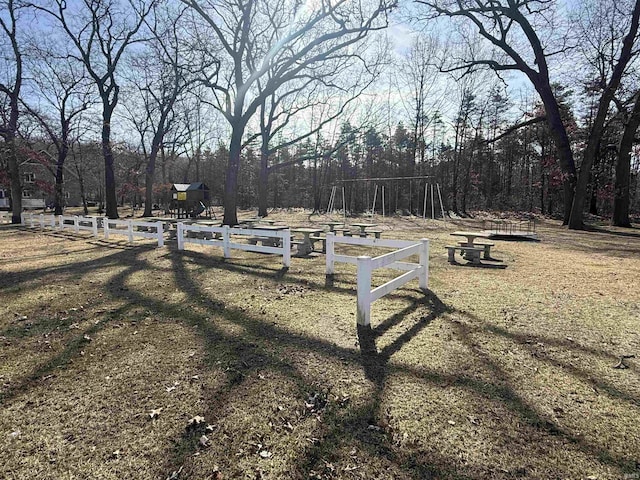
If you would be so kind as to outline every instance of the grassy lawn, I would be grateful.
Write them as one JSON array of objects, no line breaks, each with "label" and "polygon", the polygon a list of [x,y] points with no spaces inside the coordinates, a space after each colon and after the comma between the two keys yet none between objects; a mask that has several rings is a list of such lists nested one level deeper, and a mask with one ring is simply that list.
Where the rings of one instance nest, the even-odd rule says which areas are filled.
[{"label": "grassy lawn", "polygon": [[[281,257],[232,251],[233,258],[225,261],[219,249],[190,245],[181,253],[172,241],[161,249],[144,240],[129,246],[121,236],[107,241],[86,236],[0,225],[0,479],[323,479],[327,478],[398,479],[611,479],[640,478],[640,372],[638,359],[625,360],[630,369],[613,369],[621,355],[640,354],[640,230],[604,228],[594,232],[572,232],[549,220],[539,227],[540,242],[496,242],[492,255],[504,261],[505,269],[477,268],[448,264],[444,247],[455,241],[449,232],[481,227],[476,221],[436,222],[417,219],[380,219],[384,238],[431,239],[430,293],[422,294],[416,280],[373,304],[371,329],[356,328],[355,268],[339,264],[333,286],[325,286],[324,255],[293,259],[289,271],[281,270]],[[276,213],[272,217],[292,225],[319,225],[325,218],[298,213]],[[387,281],[392,273],[375,273],[375,285]]]}]

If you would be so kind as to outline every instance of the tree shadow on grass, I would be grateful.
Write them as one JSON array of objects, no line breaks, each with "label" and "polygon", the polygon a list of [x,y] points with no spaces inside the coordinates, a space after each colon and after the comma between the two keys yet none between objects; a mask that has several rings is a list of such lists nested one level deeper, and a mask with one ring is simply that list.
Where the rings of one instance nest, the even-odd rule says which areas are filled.
[{"label": "tree shadow on grass", "polygon": [[[431,292],[423,302],[430,313],[378,353],[376,339],[391,329],[419,307],[412,306],[384,321],[374,329],[358,329],[360,352],[339,346],[327,341],[291,332],[252,316],[237,308],[228,307],[213,295],[204,291],[189,270],[182,252],[170,251],[167,255],[171,262],[176,282],[189,298],[188,303],[168,303],[134,290],[127,292],[127,303],[117,315],[132,307],[143,307],[194,327],[204,341],[207,365],[211,368],[225,368],[226,383],[214,392],[208,392],[206,418],[215,418],[223,405],[234,401],[239,386],[250,376],[263,369],[272,369],[292,378],[297,386],[299,398],[303,399],[317,388],[292,360],[267,351],[259,342],[266,339],[282,348],[291,348],[332,358],[340,358],[351,367],[362,368],[373,387],[372,399],[357,408],[341,409],[333,405],[328,406],[323,414],[323,426],[319,440],[303,453],[291,475],[307,479],[310,473],[318,469],[321,461],[339,456],[339,447],[354,441],[361,449],[384,458],[410,478],[486,478],[486,473],[461,473],[456,471],[455,459],[429,452],[420,451],[412,452],[395,446],[392,440],[393,432],[377,424],[385,389],[385,381],[391,375],[409,375],[421,382],[462,388],[489,402],[500,402],[530,426],[545,435],[556,436],[607,465],[629,471],[631,467],[625,459],[617,457],[607,450],[560,427],[519,396],[503,369],[485,353],[475,347],[469,331],[457,328],[456,333],[496,380],[486,381],[467,374],[451,374],[394,363],[391,358],[435,319],[453,311]],[[20,393],[26,393],[34,383],[79,353],[82,343],[79,336],[71,340],[59,355],[39,367],[21,384],[12,389],[9,396],[2,396],[3,401]],[[168,453],[164,465],[160,466],[160,477],[184,464],[188,456],[198,451],[197,438],[185,432]],[[123,264],[129,267],[112,279],[112,293],[125,288],[128,277],[139,270],[152,268],[142,260],[132,264],[133,255],[127,251],[109,256],[108,264]],[[245,328],[246,336],[232,336],[220,329],[208,318],[212,315]],[[94,335],[109,322],[110,318],[105,318],[82,334]],[[79,262],[84,273],[102,264],[100,259],[94,262]],[[53,272],[75,272],[78,267],[71,265],[63,269],[52,269]],[[492,334],[500,334],[499,330],[492,330]]]},{"label": "tree shadow on grass", "polygon": [[[511,380],[503,368],[485,352],[479,348],[471,336],[472,329],[459,322],[451,322],[457,332],[458,336],[467,347],[492,375],[495,380],[491,384],[487,384],[483,381],[463,376],[449,379],[454,385],[459,384],[483,394],[489,399],[498,399],[521,418],[526,421],[529,426],[548,435],[559,437],[591,457],[596,458],[603,463],[620,469],[627,472],[635,472],[635,463],[614,454],[605,448],[590,442],[585,438],[576,435],[559,425],[552,419],[539,412],[523,398],[511,384]],[[588,379],[589,375],[572,366],[569,370],[571,374],[583,379]],[[600,386],[615,398],[621,398],[620,392]],[[637,404],[637,400],[624,395],[624,399]],[[551,364],[567,367],[560,362]]]},{"label": "tree shadow on grass", "polygon": [[[4,403],[20,395],[27,393],[55,371],[60,368],[65,368],[73,358],[78,356],[90,338],[102,330],[113,320],[120,317],[137,305],[131,302],[115,310],[104,314],[103,318],[94,322],[87,328],[67,340],[62,351],[33,369],[31,373],[24,375],[20,382],[11,385],[4,392],[0,392],[0,402]],[[149,268],[147,263],[139,260],[135,263],[131,263],[132,255],[121,252],[114,255],[118,260],[115,264],[125,265],[128,267],[112,279],[113,284],[120,286],[124,284],[126,279],[138,271]],[[82,262],[80,266],[76,264],[69,264],[63,267],[56,269],[57,275],[72,274],[76,275],[79,271],[87,273],[98,267],[106,266],[102,259]],[[11,334],[11,328],[2,333],[6,335]],[[113,266],[113,255],[109,260],[108,264]]]},{"label": "tree shadow on grass", "polygon": [[[277,339],[277,344],[332,357],[337,356],[353,366],[360,365],[375,388],[371,401],[358,409],[346,412],[328,409],[323,423],[326,427],[320,439],[299,460],[295,476],[303,478],[314,472],[320,462],[338,455],[338,448],[348,439],[358,443],[361,447],[384,457],[413,478],[483,478],[483,474],[462,474],[456,471],[447,458],[437,459],[429,451],[429,461],[425,463],[420,452],[411,453],[400,450],[392,444],[390,432],[370,428],[378,415],[385,388],[385,380],[390,374],[409,375],[427,383],[462,388],[488,401],[501,403],[541,434],[562,438],[579,450],[598,459],[604,464],[630,472],[630,463],[605,449],[562,428],[539,412],[518,394],[501,367],[489,358],[483,358],[481,351],[474,351],[496,380],[489,382],[466,375],[455,375],[425,370],[390,362],[392,355],[397,352],[436,318],[453,311],[432,293],[425,300],[431,313],[379,352],[376,345],[376,338],[402,321],[413,307],[386,320],[375,329],[359,327],[360,355],[328,342],[291,333],[234,309],[224,309],[225,319],[243,326],[249,334],[257,339]],[[215,411],[226,402],[233,402],[235,389],[251,372],[259,368],[275,368],[296,378],[302,397],[314,388],[295,364],[264,351],[256,343],[237,338],[225,340],[218,338],[208,344],[207,351],[214,351],[220,347],[220,343],[235,342],[230,352],[246,359],[236,362],[234,374],[230,375],[223,393],[217,392],[209,414],[215,416]],[[185,269],[180,258],[176,256],[173,269],[179,277],[179,282],[193,298],[204,298],[203,292]],[[163,471],[184,463],[187,457],[197,449],[192,437],[185,436],[181,442],[180,454],[172,456]],[[212,338],[220,333],[206,322],[199,329]],[[465,343],[470,341],[464,332],[458,332]]]}]

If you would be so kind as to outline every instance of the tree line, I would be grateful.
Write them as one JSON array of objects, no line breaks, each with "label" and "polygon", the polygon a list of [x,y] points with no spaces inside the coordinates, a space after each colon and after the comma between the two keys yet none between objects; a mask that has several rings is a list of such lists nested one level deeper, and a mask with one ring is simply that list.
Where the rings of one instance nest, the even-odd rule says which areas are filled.
[{"label": "tree line", "polygon": [[[640,89],[638,83],[638,32],[640,1],[581,0],[578,5],[549,0],[457,1],[319,0],[311,2],[252,0],[109,0],[85,2],[2,0],[0,4],[0,46],[4,52],[0,70],[0,185],[10,188],[14,223],[19,221],[22,201],[21,166],[28,157],[48,166],[54,179],[56,213],[62,212],[65,177],[71,163],[79,180],[96,171],[105,177],[98,193],[110,218],[118,218],[118,203],[125,199],[145,205],[144,216],[167,191],[167,183],[194,180],[209,183],[224,207],[224,224],[236,224],[238,206],[258,205],[259,215],[267,215],[269,206],[300,206],[322,210],[334,186],[344,187],[346,209],[355,212],[381,207],[372,204],[376,185],[385,186],[385,210],[417,214],[424,210],[425,184],[440,186],[445,207],[460,214],[476,208],[525,210],[560,215],[569,228],[583,228],[585,212],[609,215],[614,225],[630,226],[630,213],[638,207],[638,126],[640,122]],[[387,34],[390,24],[414,29],[403,47],[395,47]],[[519,82],[530,89],[522,98],[516,98],[508,83]],[[355,178],[420,177],[403,180],[349,182]],[[101,167],[92,167],[99,152]]]}]

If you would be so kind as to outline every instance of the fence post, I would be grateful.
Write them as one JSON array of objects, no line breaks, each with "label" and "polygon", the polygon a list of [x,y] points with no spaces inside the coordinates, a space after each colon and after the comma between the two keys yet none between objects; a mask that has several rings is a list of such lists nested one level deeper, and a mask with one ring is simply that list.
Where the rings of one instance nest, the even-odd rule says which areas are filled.
[{"label": "fence post", "polygon": [[164,238],[163,233],[164,235],[163,227],[163,223],[159,221],[158,221],[154,224],[156,224],[156,230],[159,248],[164,246]]},{"label": "fence post", "polygon": [[183,230],[183,226],[184,226],[182,222],[178,222],[177,225],[177,242],[179,251],[184,249],[184,242],[183,237],[184,233]]},{"label": "fence post", "polygon": [[41,229],[44,229],[45,225],[44,214],[40,214],[39,217],[40,221],[40,225]]},{"label": "fence post", "polygon": [[428,290],[429,270],[429,239],[421,239],[420,260],[422,271],[419,277],[419,288],[425,292]]},{"label": "fence post", "polygon": [[133,232],[133,222],[130,220],[127,221],[127,225],[128,239],[129,243],[133,243],[134,239]]},{"label": "fence post", "polygon": [[284,235],[282,240],[283,256],[283,266],[289,269],[291,261],[291,238],[290,229],[288,228],[284,231]]},{"label": "fence post", "polygon": [[63,215],[59,215],[58,217],[59,225],[59,229],[62,230],[64,229],[64,222]]},{"label": "fence post", "polygon": [[91,217],[92,219],[92,225],[93,233],[94,237],[98,237],[98,227],[97,218],[95,217]]},{"label": "fence post", "polygon": [[103,226],[105,239],[109,239],[109,220],[107,217],[103,217]]},{"label": "fence post", "polygon": [[334,273],[334,242],[335,234],[330,232],[326,233],[326,267],[325,272],[326,276],[333,275]]},{"label": "fence post", "polygon": [[359,256],[357,259],[357,323],[361,325],[366,326],[370,324],[371,290],[372,258],[368,256]]},{"label": "fence post", "polygon": [[33,228],[34,228],[34,218],[33,213],[28,214],[30,215],[30,227]]},{"label": "fence post", "polygon": [[223,228],[223,254],[225,259],[227,259],[231,257],[230,252],[230,229],[228,225],[224,225]]}]

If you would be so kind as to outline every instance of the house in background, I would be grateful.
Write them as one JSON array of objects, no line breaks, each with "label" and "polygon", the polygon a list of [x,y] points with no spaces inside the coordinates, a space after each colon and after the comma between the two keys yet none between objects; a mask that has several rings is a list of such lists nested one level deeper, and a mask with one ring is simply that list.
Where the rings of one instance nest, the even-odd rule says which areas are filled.
[{"label": "house in background", "polygon": [[10,202],[9,197],[10,197],[10,193],[7,189],[0,188],[0,210],[9,210],[10,206]]}]

